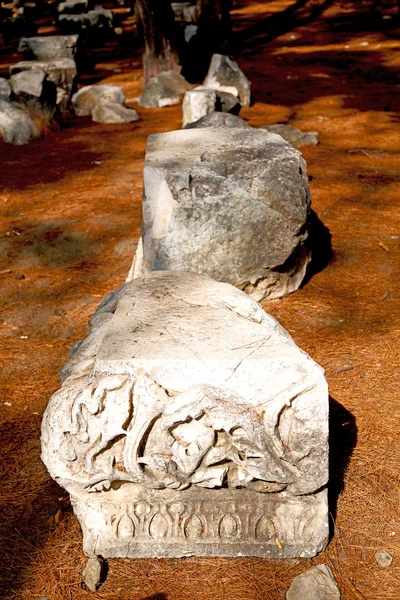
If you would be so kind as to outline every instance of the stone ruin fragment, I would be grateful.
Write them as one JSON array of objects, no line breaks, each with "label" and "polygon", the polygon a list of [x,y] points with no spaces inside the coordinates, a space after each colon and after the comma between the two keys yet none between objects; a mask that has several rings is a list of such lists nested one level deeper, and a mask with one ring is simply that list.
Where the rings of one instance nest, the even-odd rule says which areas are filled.
[{"label": "stone ruin fragment", "polygon": [[53,478],[70,493],[72,504],[83,530],[85,553],[91,557],[151,557],[214,556],[311,557],[323,549],[328,541],[327,481],[328,477],[328,392],[323,370],[293,342],[288,333],[252,299],[238,289],[197,274],[171,271],[154,273],[123,285],[107,297],[91,320],[91,332],[82,343],[75,345],[69,361],[63,371],[63,386],[51,398],[42,424],[42,458]]},{"label": "stone ruin fragment", "polygon": [[305,163],[301,154],[279,136],[266,131],[249,128],[210,127],[180,130],[149,136],[144,169],[143,233],[128,280],[156,270],[180,270],[206,274],[219,281],[230,283],[244,290],[257,300],[278,298],[299,288],[305,275],[311,256],[308,240],[310,199]]}]

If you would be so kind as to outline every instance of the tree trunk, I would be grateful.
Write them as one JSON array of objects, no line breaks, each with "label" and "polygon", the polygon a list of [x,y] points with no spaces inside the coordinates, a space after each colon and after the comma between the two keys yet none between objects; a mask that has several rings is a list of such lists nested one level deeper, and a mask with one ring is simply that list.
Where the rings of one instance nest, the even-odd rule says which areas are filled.
[{"label": "tree trunk", "polygon": [[227,46],[231,31],[231,22],[230,18],[231,0],[196,0],[196,9],[198,25],[198,30],[190,45],[189,54],[185,57],[183,74],[190,81],[199,81],[203,80],[208,70],[211,58],[214,53],[219,53],[224,50]]},{"label": "tree trunk", "polygon": [[136,0],[135,5],[135,12],[139,27],[143,36],[145,48],[143,59],[144,82],[145,84],[153,77],[161,72],[170,70],[181,71],[178,55],[180,47],[180,33],[174,18],[174,14],[169,0]]}]

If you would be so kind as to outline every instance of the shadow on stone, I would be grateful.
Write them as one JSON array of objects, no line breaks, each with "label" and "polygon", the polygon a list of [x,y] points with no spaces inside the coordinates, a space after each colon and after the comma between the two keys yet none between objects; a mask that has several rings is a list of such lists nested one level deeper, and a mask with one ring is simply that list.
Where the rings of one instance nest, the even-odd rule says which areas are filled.
[{"label": "shadow on stone", "polygon": [[344,481],[346,472],[349,465],[352,454],[357,442],[357,427],[355,417],[342,405],[335,400],[330,395],[329,400],[329,451],[330,455],[329,462],[329,484],[328,497],[330,516],[330,537],[333,537],[334,523],[336,519],[337,507],[338,498],[343,491],[345,486]]}]

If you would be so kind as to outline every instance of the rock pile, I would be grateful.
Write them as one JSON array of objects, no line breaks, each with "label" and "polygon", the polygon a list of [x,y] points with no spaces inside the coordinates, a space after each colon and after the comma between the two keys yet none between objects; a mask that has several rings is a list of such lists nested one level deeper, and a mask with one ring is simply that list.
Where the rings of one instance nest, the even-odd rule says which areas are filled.
[{"label": "rock pile", "polygon": [[93,121],[103,123],[126,123],[138,120],[139,116],[136,110],[124,106],[125,100],[125,95],[121,87],[108,84],[93,86],[87,86],[82,88],[73,96],[72,101],[75,112],[78,116],[92,116]]}]

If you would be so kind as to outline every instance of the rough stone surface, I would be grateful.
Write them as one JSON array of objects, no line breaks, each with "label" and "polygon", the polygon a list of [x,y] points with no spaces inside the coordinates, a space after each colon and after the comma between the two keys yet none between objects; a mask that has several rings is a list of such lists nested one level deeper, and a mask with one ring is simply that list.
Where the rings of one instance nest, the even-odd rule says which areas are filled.
[{"label": "rough stone surface", "polygon": [[90,116],[95,106],[103,104],[116,104],[123,105],[125,101],[125,96],[124,91],[120,87],[110,84],[95,85],[97,86],[92,85],[83,87],[74,94],[72,98],[72,102],[76,113],[79,116]]},{"label": "rough stone surface", "polygon": [[41,69],[33,69],[31,70],[25,70],[16,73],[11,76],[10,81],[12,92],[17,95],[23,93],[40,98],[43,96],[43,90],[47,79],[47,75],[45,71]]},{"label": "rough stone surface", "polygon": [[323,564],[317,566],[302,574],[296,577],[286,595],[286,600],[340,600],[341,596],[340,591],[334,578],[331,570],[328,565]]},{"label": "rough stone surface", "polygon": [[0,78],[0,100],[5,100],[7,101],[10,97],[12,91],[11,86],[9,80],[8,80],[4,78]]},{"label": "rough stone surface", "polygon": [[73,505],[84,532],[84,551],[90,556],[127,556],[248,555],[277,557],[312,556],[325,547],[328,537],[328,512],[326,486],[328,475],[328,392],[323,370],[295,345],[288,333],[250,297],[233,287],[189,272],[159,272],[123,286],[107,297],[91,320],[91,333],[81,344],[75,345],[61,389],[53,395],[42,421],[42,458],[54,479],[70,492]]},{"label": "rough stone surface", "polygon": [[197,19],[196,10],[196,5],[189,2],[174,2],[170,4],[174,13],[176,21],[186,23],[196,23]]},{"label": "rough stone surface", "polygon": [[375,559],[377,563],[378,564],[383,567],[388,567],[392,565],[393,559],[390,553],[387,551],[383,549],[378,549],[375,554]]},{"label": "rough stone surface", "polygon": [[0,99],[0,132],[3,142],[18,145],[22,145],[40,137],[41,133],[40,128],[31,115],[27,114],[23,109],[9,102]]},{"label": "rough stone surface", "polygon": [[25,60],[31,60],[48,61],[65,58],[74,59],[77,49],[78,35],[59,35],[55,36],[39,36],[28,38],[22,38],[19,44],[18,51],[23,54]]},{"label": "rough stone surface", "polygon": [[70,58],[63,58],[54,60],[37,60],[21,61],[10,67],[10,72],[12,75],[24,72],[33,72],[37,70],[44,71],[47,75],[47,81],[56,85],[56,101],[64,111],[68,103],[74,90],[77,74],[77,69],[75,61]]},{"label": "rough stone surface", "polygon": [[105,123],[127,123],[136,121],[140,118],[138,112],[134,109],[129,108],[117,103],[112,103],[108,104],[99,104],[95,106],[92,111],[92,118],[94,122]]},{"label": "rough stone surface", "polygon": [[308,245],[308,223],[310,200],[305,163],[299,151],[294,149],[279,136],[262,130],[230,128],[220,129],[198,129],[176,131],[149,136],[144,171],[143,222],[143,242],[139,242],[139,248],[133,269],[134,277],[156,270],[185,270],[208,275],[219,281],[229,282],[251,294],[256,300],[277,298],[296,290],[303,280],[311,255]]},{"label": "rough stone surface", "polygon": [[83,576],[83,581],[90,591],[96,592],[99,585],[102,577],[103,565],[103,560],[98,557],[93,557],[88,560],[85,566],[82,574]]},{"label": "rough stone surface", "polygon": [[195,90],[190,90],[185,93],[182,106],[182,125],[183,127],[189,123],[196,121],[210,113],[215,111],[217,100],[217,95],[215,90],[200,89],[202,90],[194,89]]},{"label": "rough stone surface", "polygon": [[184,127],[188,124],[197,121],[201,118],[216,111],[239,113],[241,107],[237,97],[228,93],[204,88],[202,85],[192,90],[186,91],[183,101],[182,107],[183,117],[182,122]]},{"label": "rough stone surface", "polygon": [[305,145],[318,145],[318,132],[310,131],[304,132],[288,124],[283,124],[279,123],[274,125],[266,126],[261,126],[261,128],[274,133],[278,134],[295,148],[298,148]]},{"label": "rough stone surface", "polygon": [[242,106],[250,106],[251,93],[250,90],[251,84],[234,60],[227,56],[219,54],[214,54],[211,61],[208,73],[203,83],[204,88],[214,89],[227,92],[238,96]]},{"label": "rough stone surface", "polygon": [[80,33],[89,35],[94,34],[98,34],[102,31],[108,31],[113,29],[113,15],[112,11],[99,6],[94,9],[82,14],[69,14],[63,13],[59,15],[58,22],[60,30],[65,33]]},{"label": "rough stone surface", "polygon": [[160,108],[173,105],[180,103],[182,98],[185,93],[191,86],[182,75],[173,71],[165,71],[156,76],[151,79],[144,89],[139,100],[140,105],[147,108]]},{"label": "rough stone surface", "polygon": [[232,114],[228,113],[216,112],[212,112],[198,120],[194,122],[186,124],[183,129],[204,128],[216,128],[223,127],[238,128],[251,129],[251,126],[244,120]]},{"label": "rough stone surface", "polygon": [[91,8],[93,3],[88,0],[67,0],[62,2],[58,5],[57,9],[60,14],[76,14],[78,15],[82,13],[86,13]]}]

